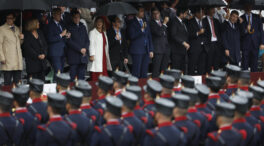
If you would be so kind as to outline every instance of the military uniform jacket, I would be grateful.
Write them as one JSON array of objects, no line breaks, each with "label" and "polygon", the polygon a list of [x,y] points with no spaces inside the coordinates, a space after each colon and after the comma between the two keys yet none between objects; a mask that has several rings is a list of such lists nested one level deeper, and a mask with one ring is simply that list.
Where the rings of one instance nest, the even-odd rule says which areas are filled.
[{"label": "military uniform jacket", "polygon": [[143,110],[138,104],[134,109],[134,113],[136,117],[140,119],[145,125],[146,128],[149,129],[154,128],[154,122],[152,118],[153,117],[149,117],[151,116]]},{"label": "military uniform jacket", "polygon": [[9,114],[11,113],[1,113],[0,116],[0,144],[1,146],[4,145],[8,146],[19,145],[21,143],[23,131],[23,127],[21,123],[13,117]]},{"label": "military uniform jacket", "polygon": [[133,146],[134,144],[134,138],[132,133],[132,129],[124,126],[120,124],[121,123],[117,120],[113,120],[115,121],[108,121],[105,125],[100,127],[96,126],[95,127],[95,131],[92,137],[91,145],[89,146],[129,146]]},{"label": "military uniform jacket", "polygon": [[222,98],[221,97],[218,93],[213,93],[215,94],[210,94],[208,97],[207,106],[209,109],[213,111],[214,109],[215,111],[215,106],[217,102],[224,102],[226,101]]},{"label": "military uniform jacket", "polygon": [[236,85],[228,85],[226,90],[226,94],[229,96],[230,96],[237,91],[238,86]]},{"label": "military uniform jacket", "polygon": [[42,102],[41,98],[37,98],[32,100],[32,104],[28,106],[28,111],[34,116],[38,118],[40,124],[43,124],[47,122],[49,118],[47,111],[47,104],[43,102]]},{"label": "military uniform jacket", "polygon": [[36,143],[37,146],[72,146],[73,144],[76,140],[75,138],[76,136],[73,130],[75,128],[73,124],[71,125],[62,119],[63,118],[59,116],[57,117],[51,117],[49,121],[46,125],[42,125],[38,126],[38,130],[37,134]]},{"label": "military uniform jacket", "polygon": [[84,112],[88,118],[92,119],[95,124],[95,125],[99,125],[101,124],[101,120],[100,113],[96,110],[89,104],[82,104],[80,108],[81,108],[82,112]]},{"label": "military uniform jacket", "polygon": [[143,104],[145,105],[142,107],[145,112],[149,114],[153,119],[155,112],[156,109],[155,108],[155,102],[153,101],[147,101]]}]

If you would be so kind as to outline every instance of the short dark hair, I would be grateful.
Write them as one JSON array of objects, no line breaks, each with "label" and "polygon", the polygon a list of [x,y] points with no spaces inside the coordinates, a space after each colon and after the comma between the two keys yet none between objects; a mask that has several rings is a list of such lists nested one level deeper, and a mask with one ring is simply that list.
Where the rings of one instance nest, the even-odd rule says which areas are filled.
[{"label": "short dark hair", "polygon": [[156,7],[154,7],[151,9],[151,13],[153,13],[154,11],[158,11],[160,10]]},{"label": "short dark hair", "polygon": [[136,8],[139,12],[140,9],[144,9],[144,6],[142,4],[138,4],[136,7]]},{"label": "short dark hair", "polygon": [[233,10],[230,15],[236,14],[234,15],[239,15],[239,12],[237,10]]},{"label": "short dark hair", "polygon": [[14,12],[8,12],[6,15],[6,17],[12,15],[15,19],[16,16]]},{"label": "short dark hair", "polygon": [[52,15],[56,14],[57,13],[61,13],[61,9],[59,8],[54,8],[52,11]]},{"label": "short dark hair", "polygon": [[74,17],[76,15],[80,15],[80,12],[76,10],[75,10],[71,12],[71,16]]},{"label": "short dark hair", "polygon": [[15,99],[15,100],[18,104],[19,107],[25,107],[27,104],[27,100],[23,100]]},{"label": "short dark hair", "polygon": [[6,105],[0,104],[0,108],[2,111],[3,112],[10,112],[11,109],[11,105]]},{"label": "short dark hair", "polygon": [[180,8],[176,10],[176,15],[179,16],[182,14],[184,14],[187,10],[188,9]]}]

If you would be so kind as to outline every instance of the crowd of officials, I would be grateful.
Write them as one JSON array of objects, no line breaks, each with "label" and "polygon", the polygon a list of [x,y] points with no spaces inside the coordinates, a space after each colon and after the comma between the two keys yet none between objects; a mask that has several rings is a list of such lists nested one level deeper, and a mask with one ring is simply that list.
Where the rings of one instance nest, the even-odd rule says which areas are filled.
[{"label": "crowd of officials", "polygon": [[[245,6],[244,13],[241,17],[239,11],[234,10],[230,12],[221,8],[192,8],[191,10],[183,8],[176,8],[175,4],[164,3],[158,8],[153,5],[148,5],[144,7],[140,4],[136,6],[138,13],[134,15],[123,15],[104,17],[96,17],[94,7],[91,11],[87,9],[70,9],[69,13],[65,7],[54,8],[51,12],[33,12],[24,20],[26,25],[23,25],[23,35],[18,27],[15,26],[16,15],[12,13],[8,13],[5,18],[5,24],[0,27],[0,53],[1,69],[4,74],[5,85],[10,85],[12,82],[17,83],[21,78],[21,72],[23,69],[23,63],[22,58],[25,57],[27,76],[45,80],[45,71],[47,68],[47,64],[51,64],[54,74],[64,71],[65,63],[69,65],[69,70],[72,82],[77,77],[84,80],[87,70],[90,74],[90,79],[94,81],[98,80],[99,75],[111,76],[111,71],[118,69],[128,72],[130,69],[133,76],[140,78],[147,78],[148,72],[152,72],[152,77],[156,79],[169,65],[174,69],[178,69],[189,75],[202,75],[210,72],[212,68],[216,69],[223,68],[228,63],[241,66],[244,70],[257,71],[258,61],[259,55],[263,54],[264,45],[263,20],[262,16],[252,13],[250,5]],[[153,64],[150,71],[149,66],[151,59]]]},{"label": "crowd of officials", "polygon": [[30,145],[43,146],[134,146],[209,146],[264,146],[263,136],[264,132],[264,114],[263,110],[264,104],[264,81],[259,80],[255,85],[250,85],[250,71],[242,71],[240,67],[233,65],[227,65],[224,70],[214,70],[206,78],[206,84],[195,84],[194,79],[188,75],[183,75],[180,70],[172,69],[168,69],[159,77],[159,81],[151,79],[147,80],[146,85],[142,88],[137,84],[139,79],[121,71],[114,72],[112,78],[105,76],[99,76],[97,84],[97,94],[98,98],[94,99],[92,95],[92,87],[87,81],[81,80],[76,80],[73,86],[70,85],[71,79],[68,74],[62,73],[56,75],[57,79],[56,93],[49,93],[46,98],[42,95],[44,82],[34,78],[29,80],[29,87],[21,84],[13,88],[11,93],[0,91],[0,145],[32,146]]}]

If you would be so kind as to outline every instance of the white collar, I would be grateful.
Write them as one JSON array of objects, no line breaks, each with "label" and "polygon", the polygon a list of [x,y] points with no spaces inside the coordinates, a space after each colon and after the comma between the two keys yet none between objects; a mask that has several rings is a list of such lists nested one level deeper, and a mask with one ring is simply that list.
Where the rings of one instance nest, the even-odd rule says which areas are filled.
[{"label": "white collar", "polygon": [[182,23],[182,19],[177,16],[176,16],[178,20]]}]

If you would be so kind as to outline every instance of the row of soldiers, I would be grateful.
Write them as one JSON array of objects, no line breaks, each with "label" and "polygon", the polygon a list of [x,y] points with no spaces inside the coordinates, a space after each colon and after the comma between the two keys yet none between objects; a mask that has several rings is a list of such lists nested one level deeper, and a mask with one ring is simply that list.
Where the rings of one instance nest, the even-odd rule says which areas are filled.
[{"label": "row of soldiers", "polygon": [[[160,77],[159,82],[150,78],[142,89],[138,84],[138,79],[120,71],[115,72],[113,78],[101,76],[96,84],[98,88],[97,92],[98,98],[92,100],[92,87],[88,82],[80,80],[76,80],[73,87],[70,88],[70,78],[68,74],[57,74],[57,93],[52,93],[47,95],[47,102],[43,100],[42,94],[43,90],[44,82],[37,79],[30,79],[29,86],[19,85],[12,89],[12,93],[0,91],[0,145],[43,146],[85,146],[89,145],[94,146],[133,146],[137,145],[148,146],[158,145],[161,146],[194,146],[203,145],[210,146],[214,145],[239,146],[260,146],[264,145],[264,140],[262,139],[264,132],[264,81],[259,80],[255,86],[250,84],[250,72],[246,71],[242,71],[239,67],[232,65],[227,65],[225,71],[219,70],[213,71],[206,78],[206,84],[196,84],[193,77],[186,75],[182,75],[182,71],[171,69],[166,70]],[[33,103],[28,103],[29,99]]]}]

